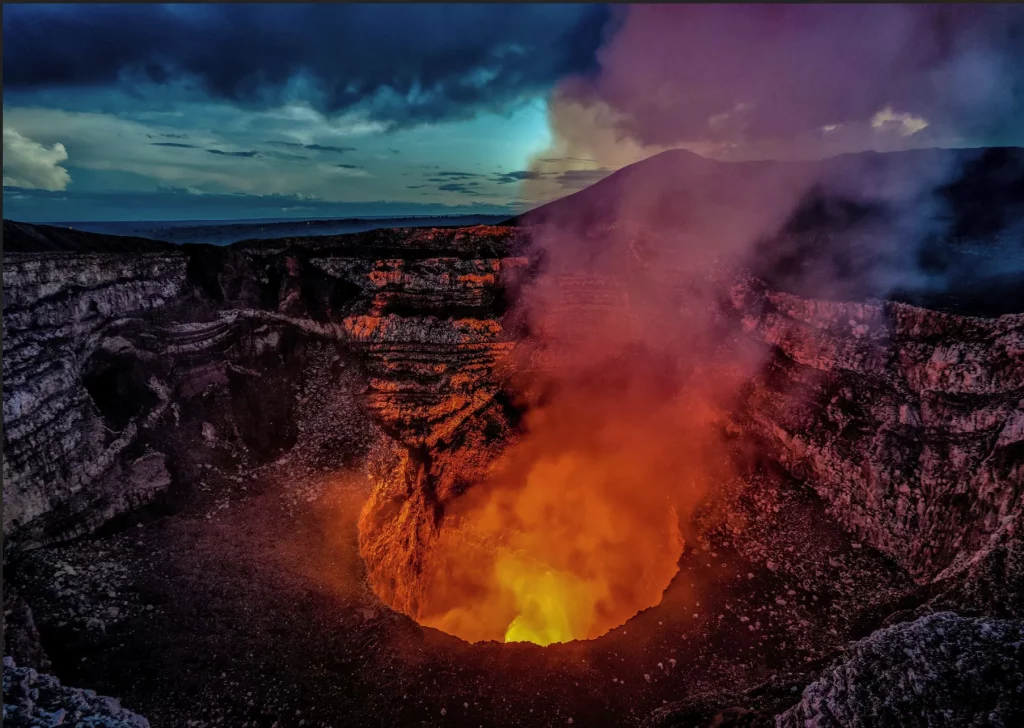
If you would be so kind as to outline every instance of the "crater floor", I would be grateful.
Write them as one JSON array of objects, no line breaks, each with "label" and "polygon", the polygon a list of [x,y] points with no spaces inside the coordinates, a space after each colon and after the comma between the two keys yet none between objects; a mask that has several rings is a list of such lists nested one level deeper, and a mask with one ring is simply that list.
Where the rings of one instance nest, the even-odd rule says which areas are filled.
[{"label": "crater floor", "polygon": [[770,679],[792,682],[793,703],[829,650],[870,633],[914,585],[888,558],[843,536],[813,493],[770,472],[751,472],[724,491],[733,518],[720,522],[713,507],[699,513],[677,574],[661,603],[598,640],[541,647],[527,644],[467,643],[416,623],[382,605],[370,589],[357,551],[356,520],[369,485],[357,468],[344,472],[315,472],[292,453],[265,467],[241,472],[213,469],[176,504],[153,507],[91,537],[31,552],[19,566],[17,587],[32,607],[45,646],[63,682],[119,696],[125,706],[148,717],[153,726],[206,725],[288,726],[485,725],[640,725],[664,704],[702,693],[745,690]]}]

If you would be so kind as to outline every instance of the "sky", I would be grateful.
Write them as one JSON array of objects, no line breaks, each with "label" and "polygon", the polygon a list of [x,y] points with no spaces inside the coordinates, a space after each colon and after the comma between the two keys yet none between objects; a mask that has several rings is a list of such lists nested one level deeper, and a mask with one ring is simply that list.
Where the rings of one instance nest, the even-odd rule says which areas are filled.
[{"label": "sky", "polygon": [[[4,217],[35,221],[217,219],[515,212],[523,207],[519,188],[533,158],[550,144],[546,96],[562,76],[590,71],[610,13],[602,6],[345,5],[4,5]],[[565,178],[570,192],[589,176]],[[584,160],[571,165],[583,171],[597,166]]]},{"label": "sky", "polygon": [[581,189],[625,165],[669,148],[683,148],[718,159],[813,158],[851,151],[1024,143],[1024,12],[1020,6],[731,6],[203,4],[5,5],[3,9],[4,217],[32,221],[222,219],[512,213]]}]

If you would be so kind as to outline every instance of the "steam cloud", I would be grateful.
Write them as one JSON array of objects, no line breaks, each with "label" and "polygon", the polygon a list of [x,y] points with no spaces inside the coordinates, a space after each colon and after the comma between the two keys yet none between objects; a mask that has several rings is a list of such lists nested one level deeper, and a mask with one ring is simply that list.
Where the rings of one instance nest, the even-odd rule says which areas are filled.
[{"label": "steam cloud", "polygon": [[1024,108],[1024,10],[1018,6],[879,5],[637,6],[622,7],[621,28],[598,53],[600,73],[566,79],[552,96],[552,116],[559,154],[602,160],[625,142],[648,151],[681,146],[708,156],[736,159],[813,158],[854,151],[948,144],[1008,143],[1019,130],[1018,120]]},{"label": "steam cloud", "polygon": [[[918,244],[946,232],[945,202],[934,192],[955,178],[974,155],[924,150],[895,157],[849,157],[814,161],[840,152],[957,145],[998,136],[1021,104],[1015,65],[1023,55],[1021,9],[914,6],[630,6],[620,10],[621,28],[599,52],[600,74],[569,79],[557,88],[549,105],[555,139],[523,180],[527,199],[556,177],[561,159],[581,158],[612,167],[677,146],[528,218],[545,269],[527,288],[508,324],[529,332],[519,388],[529,409],[523,433],[485,482],[470,490],[448,515],[451,559],[441,583],[445,608],[476,598],[477,611],[453,608],[432,622],[475,639],[494,635],[494,625],[483,625],[479,614],[496,615],[499,629],[519,610],[509,634],[526,621],[535,640],[596,636],[659,600],[680,552],[664,514],[672,512],[685,537],[693,510],[732,473],[725,427],[731,405],[763,363],[764,352],[746,341],[724,310],[731,280],[741,268],[805,254],[798,218],[820,216],[808,226],[831,225],[848,248],[805,260],[792,284],[818,295],[876,294],[917,283],[928,274],[915,266]],[[498,543],[498,566],[489,570],[473,548]],[[510,579],[501,563],[512,552],[519,567]]]}]

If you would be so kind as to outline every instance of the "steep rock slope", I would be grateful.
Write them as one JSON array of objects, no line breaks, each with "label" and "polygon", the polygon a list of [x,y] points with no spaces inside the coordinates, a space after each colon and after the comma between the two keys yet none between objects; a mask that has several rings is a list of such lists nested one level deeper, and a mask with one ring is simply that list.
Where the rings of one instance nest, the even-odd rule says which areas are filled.
[{"label": "steep rock slope", "polygon": [[[81,534],[153,498],[175,481],[188,484],[201,471],[208,442],[231,440],[231,458],[267,458],[294,442],[295,388],[307,356],[307,342],[329,342],[366,369],[370,388],[363,403],[378,413],[389,433],[415,448],[439,438],[430,431],[450,432],[494,396],[496,389],[483,380],[508,344],[500,343],[504,291],[513,284],[526,259],[507,254],[522,236],[506,228],[473,228],[469,230],[381,231],[339,238],[259,242],[226,249],[187,245],[162,254],[8,253],[5,267],[4,446],[5,529],[7,548],[37,545]],[[12,249],[30,248],[41,232],[8,229]]]},{"label": "steep rock slope", "polygon": [[745,430],[758,437],[769,453],[797,477],[814,487],[848,529],[891,556],[917,576],[927,579],[982,548],[995,532],[1020,518],[1024,485],[1024,315],[1006,315],[992,319],[961,317],[895,303],[860,304],[810,300],[766,289],[757,281],[743,281],[734,286],[732,299],[745,329],[771,349],[765,372],[750,386],[740,419]]},{"label": "steep rock slope", "polygon": [[969,619],[947,612],[926,616],[914,622],[886,628],[855,644],[837,664],[804,689],[799,703],[775,717],[775,728],[848,726],[854,728],[884,725],[1017,725],[1024,719],[1024,624],[1018,621]]},{"label": "steep rock slope", "polygon": [[[64,519],[70,534],[93,527],[115,514],[149,499],[152,493],[168,485],[167,475],[161,456],[129,451],[139,429],[142,403],[160,400],[160,393],[130,368],[112,376],[102,371],[89,371],[88,362],[102,346],[109,330],[120,318],[163,307],[181,297],[185,280],[186,257],[180,253],[78,254],[8,254],[4,266],[4,479],[4,532],[9,536],[25,528],[35,529],[38,538],[50,527],[39,519],[49,516]],[[100,409],[108,406],[107,418]]]}]

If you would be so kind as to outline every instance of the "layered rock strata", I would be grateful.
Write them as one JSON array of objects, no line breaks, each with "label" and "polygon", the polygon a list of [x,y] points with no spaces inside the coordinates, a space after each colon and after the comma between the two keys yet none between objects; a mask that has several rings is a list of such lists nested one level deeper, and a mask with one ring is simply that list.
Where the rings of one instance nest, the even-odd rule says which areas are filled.
[{"label": "layered rock strata", "polygon": [[1016,528],[1024,495],[1024,315],[1014,314],[988,319],[950,315],[898,303],[847,303],[810,300],[771,290],[749,279],[734,286],[732,302],[745,330],[769,347],[768,364],[749,388],[738,418],[746,432],[757,437],[771,456],[818,492],[845,526],[922,579],[932,578],[958,560],[968,560],[998,532]]},{"label": "layered rock strata", "polygon": [[[436,444],[493,398],[497,390],[488,377],[507,348],[499,320],[506,290],[513,286],[527,259],[511,255],[523,234],[503,227],[468,230],[385,231],[328,240],[263,242],[223,249],[195,245],[158,253],[8,253],[5,267],[4,526],[8,547],[28,547],[78,535],[155,498],[174,482],[186,483],[197,475],[207,443],[233,441],[235,457],[270,457],[295,441],[295,389],[306,361],[307,341],[326,341],[366,370],[370,388],[364,401],[391,434],[414,449]],[[35,237],[9,225],[4,232],[13,249],[31,248]]]}]

